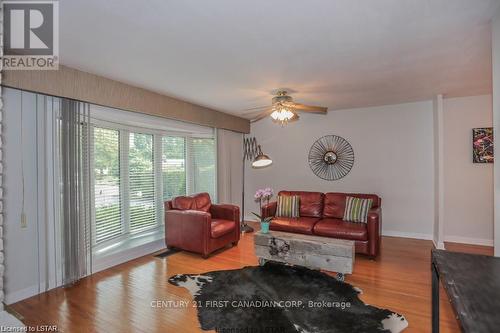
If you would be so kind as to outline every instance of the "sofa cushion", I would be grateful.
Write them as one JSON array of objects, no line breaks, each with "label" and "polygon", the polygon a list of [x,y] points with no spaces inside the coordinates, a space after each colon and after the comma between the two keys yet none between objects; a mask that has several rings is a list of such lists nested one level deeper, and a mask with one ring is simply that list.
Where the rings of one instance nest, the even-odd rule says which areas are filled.
[{"label": "sofa cushion", "polygon": [[350,222],[358,222],[367,223],[367,217],[373,203],[373,199],[366,199],[347,196],[345,210],[343,220]]},{"label": "sofa cushion", "polygon": [[343,239],[364,241],[368,240],[367,225],[364,223],[346,222],[341,219],[326,218],[321,220],[314,225],[313,232],[316,235],[336,238]]},{"label": "sofa cushion", "polygon": [[236,225],[234,221],[218,219],[212,219],[211,226],[211,237],[214,238],[218,238],[235,230]]},{"label": "sofa cushion", "polygon": [[285,217],[298,218],[300,215],[299,211],[300,197],[298,196],[285,196],[281,195],[277,197],[277,202],[276,217]]},{"label": "sofa cushion", "polygon": [[324,195],[324,202],[323,217],[328,218],[333,218],[342,219],[344,215],[346,199],[347,196],[358,198],[371,199],[373,200],[372,204],[372,208],[376,208],[380,207],[381,203],[381,199],[376,195],[372,194],[340,193],[335,193],[331,192]]},{"label": "sofa cushion", "polygon": [[277,195],[284,196],[291,196],[296,195],[300,197],[299,201],[300,211],[300,217],[321,217],[323,210],[323,193],[319,192],[295,191],[280,191]]},{"label": "sofa cushion", "polygon": [[173,209],[182,210],[189,210],[195,208],[194,203],[195,201],[193,197],[185,196],[178,196],[173,199],[171,204]]},{"label": "sofa cushion", "polygon": [[277,217],[272,220],[270,227],[271,230],[289,232],[305,234],[312,234],[314,225],[319,221],[319,218],[306,217],[294,218],[281,217]]},{"label": "sofa cushion", "polygon": [[211,207],[211,202],[210,195],[207,193],[200,193],[192,196],[194,199],[196,207],[192,207],[194,209],[205,212],[209,212]]},{"label": "sofa cushion", "polygon": [[172,201],[171,205],[173,209],[182,210],[196,210],[205,212],[209,212],[211,207],[211,201],[210,197],[208,193],[198,193],[200,194],[195,194],[191,196],[181,196],[175,197]]}]

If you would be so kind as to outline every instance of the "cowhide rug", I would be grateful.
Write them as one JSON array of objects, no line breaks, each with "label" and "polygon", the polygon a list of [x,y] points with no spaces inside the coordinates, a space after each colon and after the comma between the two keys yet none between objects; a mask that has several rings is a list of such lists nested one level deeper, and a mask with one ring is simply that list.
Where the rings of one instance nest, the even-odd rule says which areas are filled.
[{"label": "cowhide rug", "polygon": [[172,276],[169,280],[171,284],[187,288],[194,297],[193,305],[197,307],[200,325],[203,330],[215,330],[219,332],[292,332],[311,333],[334,332],[342,333],[365,332],[400,332],[409,325],[403,316],[388,310],[364,304],[358,297],[360,290],[347,283],[342,282],[322,272],[295,266],[290,266],[269,262],[263,266],[247,267],[242,269],[210,272],[201,275],[185,274]]}]

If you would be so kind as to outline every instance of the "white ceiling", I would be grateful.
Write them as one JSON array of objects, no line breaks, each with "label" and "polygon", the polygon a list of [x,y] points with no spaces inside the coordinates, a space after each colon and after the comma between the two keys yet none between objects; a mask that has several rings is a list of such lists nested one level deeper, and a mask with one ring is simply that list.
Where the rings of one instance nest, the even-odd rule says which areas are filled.
[{"label": "white ceiling", "polygon": [[293,90],[295,101],[324,106],[334,109],[390,104],[426,99],[440,93],[450,96],[478,95],[491,92],[491,35],[489,21],[500,5],[500,0],[257,0],[247,1],[225,0],[105,0],[61,0],[60,5],[60,56],[63,64],[227,112],[241,115],[248,108],[270,104],[270,93],[275,89],[285,87]]}]

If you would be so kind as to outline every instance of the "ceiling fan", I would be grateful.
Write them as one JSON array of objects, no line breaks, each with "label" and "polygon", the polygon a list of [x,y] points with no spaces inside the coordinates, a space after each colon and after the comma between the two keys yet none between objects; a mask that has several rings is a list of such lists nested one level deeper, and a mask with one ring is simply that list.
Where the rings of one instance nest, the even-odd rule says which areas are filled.
[{"label": "ceiling fan", "polygon": [[256,122],[268,116],[270,116],[274,123],[278,123],[282,126],[299,119],[299,112],[326,114],[328,110],[328,107],[312,106],[294,102],[293,99],[286,90],[278,90],[272,100],[271,106],[267,106],[250,109],[248,110],[255,110],[264,109],[254,117],[250,122]]}]

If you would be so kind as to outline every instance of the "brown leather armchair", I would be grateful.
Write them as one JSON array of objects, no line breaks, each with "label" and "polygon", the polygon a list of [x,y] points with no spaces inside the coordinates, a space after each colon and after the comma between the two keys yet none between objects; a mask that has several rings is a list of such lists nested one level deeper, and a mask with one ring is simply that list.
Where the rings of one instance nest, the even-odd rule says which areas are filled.
[{"label": "brown leather armchair", "polygon": [[[334,238],[345,239],[354,241],[356,253],[364,254],[374,258],[378,257],[381,240],[381,227],[382,223],[381,208],[381,198],[373,194],[329,193],[298,191],[282,191],[277,195],[297,195],[300,197],[299,202],[300,218],[293,218],[275,217],[269,226],[271,230],[314,235]],[[356,223],[343,221],[343,216],[345,208],[346,196],[365,198],[371,198],[373,201],[372,209],[369,211],[367,223]],[[263,217],[275,216],[277,207],[277,202],[272,202],[263,206],[261,212]]]},{"label": "brown leather armchair", "polygon": [[165,222],[166,246],[170,248],[177,248],[188,251],[202,254],[203,258],[208,258],[209,254],[231,243],[234,247],[238,243],[240,236],[239,207],[234,205],[224,204],[212,204],[208,193],[202,193],[189,196],[180,196],[164,203],[165,211]]}]

